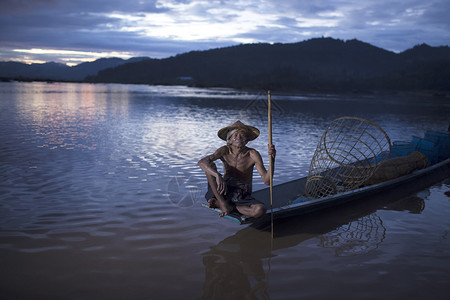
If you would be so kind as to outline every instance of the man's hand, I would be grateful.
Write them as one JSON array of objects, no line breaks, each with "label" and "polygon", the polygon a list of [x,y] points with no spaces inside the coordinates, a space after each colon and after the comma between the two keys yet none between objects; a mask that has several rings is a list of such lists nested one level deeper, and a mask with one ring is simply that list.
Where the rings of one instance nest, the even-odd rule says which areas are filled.
[{"label": "man's hand", "polygon": [[276,155],[276,150],[274,145],[270,145],[269,143],[268,148],[268,154],[270,158],[274,160]]},{"label": "man's hand", "polygon": [[226,183],[222,176],[218,173],[216,177],[217,189],[217,190],[219,194],[226,194]]}]

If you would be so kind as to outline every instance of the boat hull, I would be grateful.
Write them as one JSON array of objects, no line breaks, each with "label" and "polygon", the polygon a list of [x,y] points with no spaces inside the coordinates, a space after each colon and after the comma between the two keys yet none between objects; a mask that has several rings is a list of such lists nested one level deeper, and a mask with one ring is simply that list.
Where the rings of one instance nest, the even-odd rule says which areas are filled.
[{"label": "boat hull", "polygon": [[380,183],[364,187],[332,196],[295,203],[294,199],[303,194],[306,181],[306,177],[275,186],[273,192],[273,201],[271,210],[269,190],[268,188],[254,192],[254,197],[265,203],[268,210],[267,214],[263,217],[258,219],[246,218],[236,214],[228,217],[230,219],[240,224],[257,223],[262,223],[270,221],[273,213],[273,220],[296,216],[344,204],[353,201],[366,199],[376,197],[384,193],[394,194],[401,197],[421,190],[445,179],[450,177],[450,158],[424,169],[417,170],[407,175]]}]

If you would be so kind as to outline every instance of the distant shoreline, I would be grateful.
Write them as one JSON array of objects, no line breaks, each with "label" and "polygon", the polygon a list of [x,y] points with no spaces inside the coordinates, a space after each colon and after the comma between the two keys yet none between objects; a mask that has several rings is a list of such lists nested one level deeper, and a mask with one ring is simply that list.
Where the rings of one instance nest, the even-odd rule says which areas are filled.
[{"label": "distant shoreline", "polygon": [[[378,89],[356,90],[331,90],[333,89],[326,90],[312,89],[308,90],[302,89],[285,89],[281,90],[273,89],[273,91],[280,95],[291,96],[302,94],[303,95],[325,95],[329,94],[334,95],[394,95],[434,97],[450,98],[450,92],[437,90],[398,90]],[[36,82],[59,83],[69,83],[92,84],[122,84],[126,85],[130,84],[135,85],[164,86],[183,86],[195,88],[203,88],[207,89],[220,88],[227,88],[245,92],[258,93],[266,89],[245,88],[245,87],[240,88],[221,86],[207,86],[209,87],[201,86],[186,85],[164,84],[156,84],[134,83],[106,82],[75,81],[67,80],[62,80],[44,79],[38,78],[34,79],[30,78],[0,78],[0,82]]]}]

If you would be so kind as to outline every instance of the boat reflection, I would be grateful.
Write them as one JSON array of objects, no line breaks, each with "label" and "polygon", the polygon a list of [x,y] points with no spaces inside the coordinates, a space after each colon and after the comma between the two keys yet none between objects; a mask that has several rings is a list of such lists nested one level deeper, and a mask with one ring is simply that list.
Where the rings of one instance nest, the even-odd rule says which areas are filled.
[{"label": "boat reflection", "polygon": [[367,253],[378,248],[385,238],[386,229],[381,218],[376,212],[381,210],[402,211],[407,211],[414,214],[420,214],[425,208],[424,199],[414,196],[399,198],[394,197],[386,198],[386,195],[381,195],[372,199],[298,217],[279,220],[275,222],[273,229],[273,237],[270,223],[262,226],[264,227],[249,226],[226,238],[203,254],[203,263],[205,267],[205,281],[203,289],[203,299],[269,299],[268,292],[271,258],[276,256],[276,251],[293,247],[313,238],[319,239],[318,247],[334,249],[336,256],[342,256],[359,255]]}]

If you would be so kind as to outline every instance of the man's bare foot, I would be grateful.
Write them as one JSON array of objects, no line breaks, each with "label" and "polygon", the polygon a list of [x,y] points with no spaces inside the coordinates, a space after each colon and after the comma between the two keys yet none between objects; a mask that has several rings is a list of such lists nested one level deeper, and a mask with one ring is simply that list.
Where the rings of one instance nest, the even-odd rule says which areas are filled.
[{"label": "man's bare foot", "polygon": [[220,203],[219,201],[220,208],[222,212],[218,215],[221,217],[228,215],[229,213],[233,211],[234,207],[230,206],[231,205],[224,203]]},{"label": "man's bare foot", "polygon": [[219,208],[219,207],[217,203],[217,199],[213,198],[212,198],[208,200],[209,208]]},{"label": "man's bare foot", "polygon": [[208,200],[209,208],[217,208],[221,209],[222,212],[218,215],[221,217],[228,215],[234,208],[231,206],[227,204],[220,205],[223,204],[215,198],[212,198]]},{"label": "man's bare foot", "polygon": [[223,217],[227,215],[232,211],[230,210],[228,211],[227,209],[226,211],[222,211],[219,215],[219,217]]}]

